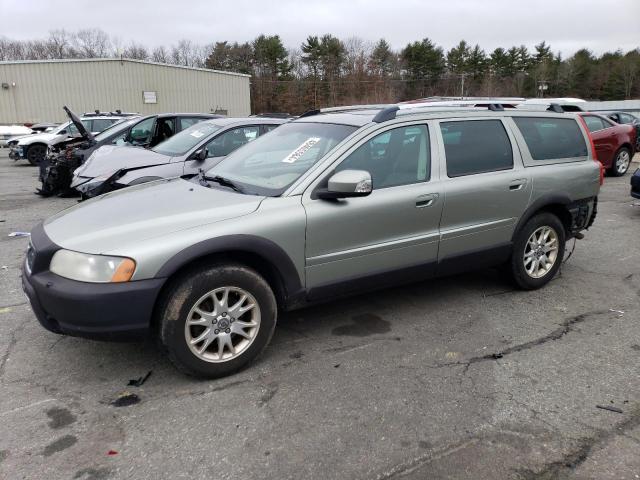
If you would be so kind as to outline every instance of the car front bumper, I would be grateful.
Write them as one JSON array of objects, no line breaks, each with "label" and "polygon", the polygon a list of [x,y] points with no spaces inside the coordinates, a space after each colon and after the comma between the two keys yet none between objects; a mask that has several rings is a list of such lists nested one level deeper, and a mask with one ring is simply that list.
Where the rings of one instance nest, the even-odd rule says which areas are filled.
[{"label": "car front bumper", "polygon": [[24,158],[24,150],[22,147],[18,147],[12,146],[10,149],[9,154],[9,158],[13,159],[14,160],[19,160]]},{"label": "car front bumper", "polygon": [[52,256],[59,248],[46,235],[43,227],[40,225],[32,231],[31,242],[34,251],[31,261],[25,260],[22,275],[22,287],[30,302],[35,315],[44,328],[55,333],[105,340],[134,340],[143,338],[149,331],[153,309],[160,290],[166,279],[152,279],[120,283],[92,283],[75,281],[53,274],[48,268]]}]

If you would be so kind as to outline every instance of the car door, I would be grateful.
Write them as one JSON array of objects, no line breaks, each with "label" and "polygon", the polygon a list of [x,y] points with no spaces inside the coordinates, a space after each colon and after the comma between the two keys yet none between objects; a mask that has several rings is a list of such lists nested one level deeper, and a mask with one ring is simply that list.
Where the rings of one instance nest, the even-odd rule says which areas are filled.
[{"label": "car door", "polygon": [[[438,169],[434,169],[431,135],[427,122],[388,127],[369,136],[348,152],[306,191],[302,200],[307,216],[305,259],[306,283],[312,297],[340,285],[340,291],[357,290],[365,279],[375,280],[377,286],[393,277],[392,272],[413,273],[426,277],[434,272],[437,258],[439,226],[442,204],[442,189]],[[314,198],[313,189],[322,187],[333,172],[347,169],[366,170],[371,174],[373,187],[372,193],[365,197],[326,200]]]},{"label": "car door", "polygon": [[601,117],[594,115],[583,115],[582,117],[590,132],[594,143],[598,160],[603,164],[605,168],[609,168],[612,164],[614,155],[617,148],[617,139],[614,127]]},{"label": "car door", "polygon": [[195,149],[194,153],[204,148],[207,153],[205,160],[196,159],[190,157],[184,163],[184,175],[189,174],[198,173],[199,169],[207,170],[211,168],[227,155],[249,142],[258,138],[260,131],[260,125],[244,125],[246,126],[233,127],[216,135],[211,139],[202,145]]},{"label": "car door", "polygon": [[442,188],[444,193],[444,203],[440,231],[439,261],[444,269],[455,269],[455,265],[463,266],[465,257],[478,254],[474,264],[479,260],[491,263],[490,254],[502,255],[507,252],[516,223],[527,207],[531,193],[530,175],[522,164],[514,139],[509,129],[501,119],[445,120],[438,122],[438,138],[441,155],[444,159],[441,165]]}]

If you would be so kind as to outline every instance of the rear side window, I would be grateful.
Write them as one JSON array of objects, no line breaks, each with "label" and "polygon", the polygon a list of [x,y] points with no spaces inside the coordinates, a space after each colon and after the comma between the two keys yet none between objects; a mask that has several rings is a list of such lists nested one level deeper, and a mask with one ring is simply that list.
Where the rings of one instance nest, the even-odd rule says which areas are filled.
[{"label": "rear side window", "polygon": [[512,147],[507,134],[501,121],[497,120],[472,120],[474,121],[441,122],[440,124],[445,150],[448,177],[455,177],[509,169],[513,168],[513,160]]},{"label": "rear side window", "polygon": [[180,130],[183,130],[190,127],[203,120],[205,120],[203,118],[191,117],[181,117],[180,120]]},{"label": "rear side window", "polygon": [[109,119],[94,119],[93,122],[92,130],[90,131],[97,132],[101,132],[109,127],[114,123],[115,123],[115,120]]},{"label": "rear side window", "polygon": [[533,160],[547,160],[580,157],[588,156],[587,147],[583,135],[575,119],[547,118],[513,117],[514,121],[524,138]]}]

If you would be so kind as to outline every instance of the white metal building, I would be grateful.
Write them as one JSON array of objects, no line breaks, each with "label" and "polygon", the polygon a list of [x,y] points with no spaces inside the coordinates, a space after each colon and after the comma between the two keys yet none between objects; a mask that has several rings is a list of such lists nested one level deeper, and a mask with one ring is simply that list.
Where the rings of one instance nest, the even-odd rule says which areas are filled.
[{"label": "white metal building", "polygon": [[62,107],[66,105],[76,112],[107,111],[119,110],[144,114],[167,112],[198,112],[209,113],[217,111],[232,116],[245,116],[250,114],[250,76],[243,74],[125,59],[67,59],[57,60],[0,62],[0,124],[39,122],[61,122],[67,120]]}]

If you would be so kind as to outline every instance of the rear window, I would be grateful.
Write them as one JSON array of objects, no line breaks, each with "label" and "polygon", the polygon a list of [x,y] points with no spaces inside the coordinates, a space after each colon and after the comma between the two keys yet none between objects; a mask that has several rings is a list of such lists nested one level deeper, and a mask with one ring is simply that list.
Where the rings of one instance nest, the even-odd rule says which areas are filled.
[{"label": "rear window", "polygon": [[455,177],[509,169],[513,168],[513,162],[512,147],[507,134],[501,121],[497,120],[475,120],[471,121],[443,122],[440,124],[445,150],[448,177]]},{"label": "rear window", "polygon": [[547,118],[513,117],[514,122],[522,134],[530,152],[532,159],[537,160],[547,160],[580,157],[588,156],[587,146],[582,133],[575,119]]}]

